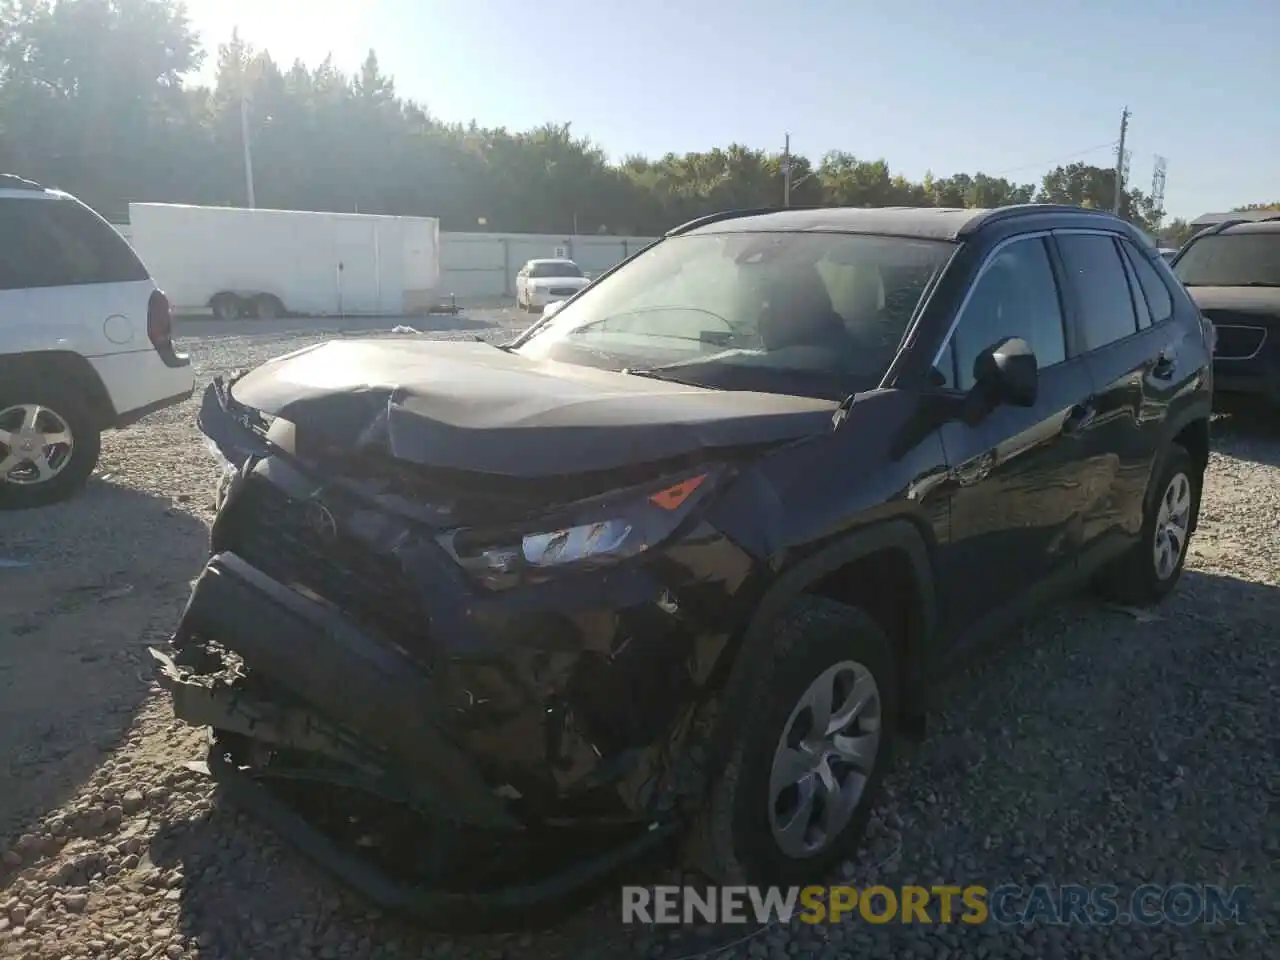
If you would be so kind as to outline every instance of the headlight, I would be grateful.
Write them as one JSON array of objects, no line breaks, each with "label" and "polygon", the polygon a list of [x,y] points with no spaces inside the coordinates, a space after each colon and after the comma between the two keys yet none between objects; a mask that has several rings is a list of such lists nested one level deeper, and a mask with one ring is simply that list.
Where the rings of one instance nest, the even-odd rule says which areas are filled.
[{"label": "headlight", "polygon": [[720,471],[703,467],[694,472],[575,504],[551,517],[521,526],[494,530],[471,528],[450,531],[438,541],[467,572],[489,588],[500,589],[550,576],[559,567],[587,568],[615,563],[637,555],[667,540],[709,495]]}]

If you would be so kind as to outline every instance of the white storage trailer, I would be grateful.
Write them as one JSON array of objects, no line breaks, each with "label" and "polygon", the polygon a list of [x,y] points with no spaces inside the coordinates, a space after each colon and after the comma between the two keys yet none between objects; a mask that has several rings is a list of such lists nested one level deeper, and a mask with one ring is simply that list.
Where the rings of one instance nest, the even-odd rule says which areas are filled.
[{"label": "white storage trailer", "polygon": [[246,315],[267,317],[288,313],[307,315],[394,315],[427,310],[437,305],[440,270],[438,219],[321,212],[289,211],[131,202],[129,210],[129,234],[132,245],[178,313],[212,312],[224,320]]}]

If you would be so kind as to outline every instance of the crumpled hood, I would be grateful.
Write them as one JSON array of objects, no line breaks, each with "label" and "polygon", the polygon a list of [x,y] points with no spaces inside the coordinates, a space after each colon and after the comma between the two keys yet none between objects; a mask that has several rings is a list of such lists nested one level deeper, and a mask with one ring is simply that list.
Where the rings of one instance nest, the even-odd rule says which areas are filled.
[{"label": "crumpled hood", "polygon": [[838,404],[828,401],[760,393],[717,391],[559,362],[528,359],[486,343],[424,340],[344,340],[324,343],[271,360],[236,381],[230,392],[236,402],[294,423],[299,433],[323,438],[326,447],[353,449],[384,444],[393,457],[423,466],[529,478],[606,470],[748,446],[779,443],[832,430]]},{"label": "crumpled hood", "polygon": [[1239,287],[1193,286],[1186,288],[1194,301],[1201,310],[1225,310],[1242,313],[1249,313],[1273,316],[1280,316],[1280,288],[1272,287]]}]

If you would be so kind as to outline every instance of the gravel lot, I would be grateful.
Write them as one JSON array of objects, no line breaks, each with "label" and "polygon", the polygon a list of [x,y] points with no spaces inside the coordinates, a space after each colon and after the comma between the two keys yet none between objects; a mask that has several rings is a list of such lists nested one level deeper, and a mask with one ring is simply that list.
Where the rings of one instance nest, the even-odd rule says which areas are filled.
[{"label": "gravel lot", "polygon": [[[194,401],[104,440],[101,473],[81,498],[57,508],[2,516],[1,557],[27,564],[0,573],[0,754],[10,759],[0,779],[0,957],[322,957],[635,957],[887,958],[1265,957],[1279,953],[1280,799],[1280,655],[1274,637],[1280,618],[1280,430],[1233,417],[1218,422],[1200,531],[1181,587],[1157,612],[1139,615],[1080,599],[1060,607],[998,655],[948,681],[926,743],[905,748],[861,859],[843,870],[852,883],[1021,883],[1253,885],[1253,905],[1244,925],[980,928],[846,924],[708,930],[623,928],[614,896],[551,932],[450,941],[378,915],[216,798],[206,777],[184,765],[202,757],[202,738],[171,721],[167,702],[151,683],[146,644],[163,641],[176,622],[206,548],[214,464],[197,439]],[[306,326],[302,320],[228,326],[189,321],[179,332],[196,357],[200,385],[214,375],[347,332],[388,334],[396,320]],[[528,322],[514,309],[414,322],[429,336],[503,338]]]}]

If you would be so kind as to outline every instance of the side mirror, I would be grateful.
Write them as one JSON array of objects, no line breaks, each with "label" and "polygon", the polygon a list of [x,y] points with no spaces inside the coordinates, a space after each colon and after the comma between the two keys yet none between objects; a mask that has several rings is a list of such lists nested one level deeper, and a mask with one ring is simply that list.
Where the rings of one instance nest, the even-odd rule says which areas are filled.
[{"label": "side mirror", "polygon": [[1038,395],[1038,363],[1029,345],[1021,338],[1005,338],[978,355],[974,364],[974,376],[977,389],[994,401],[1024,407],[1034,406]]},{"label": "side mirror", "polygon": [[563,307],[566,301],[560,300],[551,302],[544,306],[542,313],[542,319],[549,319]]}]

